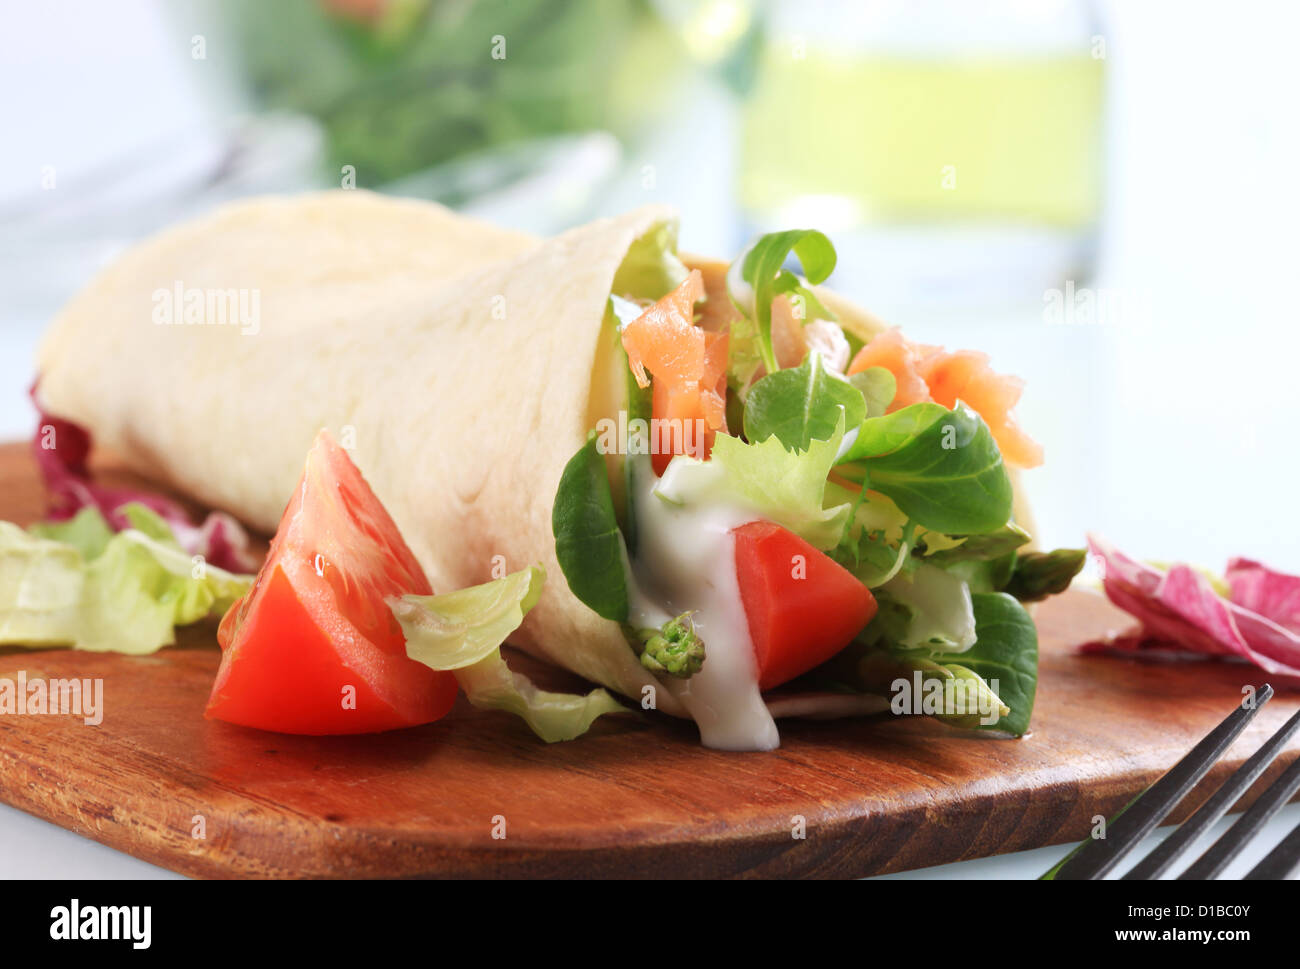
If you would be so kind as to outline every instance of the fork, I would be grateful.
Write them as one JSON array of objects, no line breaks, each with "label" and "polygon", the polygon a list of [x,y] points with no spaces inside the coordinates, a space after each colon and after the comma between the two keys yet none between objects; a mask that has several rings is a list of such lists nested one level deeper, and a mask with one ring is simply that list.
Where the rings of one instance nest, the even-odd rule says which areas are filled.
[{"label": "fork", "polygon": [[[1213,766],[1275,692],[1267,683],[1252,696],[1244,697],[1240,705],[1160,779],[1122,809],[1106,827],[1104,837],[1085,840],[1042,878],[1056,880],[1102,879],[1156,827]],[[1299,710],[1177,829],[1121,877],[1126,880],[1155,880],[1165,873],[1230,808],[1276,758],[1300,727]],[[1300,789],[1300,758],[1296,759],[1213,845],[1178,876],[1180,880],[1217,878],[1255,837],[1269,819]],[[1243,877],[1248,880],[1289,878],[1300,866],[1300,824]]]}]

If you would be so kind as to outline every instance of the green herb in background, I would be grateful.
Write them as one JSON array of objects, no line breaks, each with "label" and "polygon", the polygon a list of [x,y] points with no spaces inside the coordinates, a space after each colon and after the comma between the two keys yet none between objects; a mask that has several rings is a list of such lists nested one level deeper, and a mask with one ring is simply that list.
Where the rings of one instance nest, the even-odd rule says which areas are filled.
[{"label": "green herb in background", "polygon": [[664,90],[684,55],[680,41],[641,0],[602,0],[598,3],[574,3],[563,0],[496,0],[352,2],[348,0],[236,0],[212,7],[213,14],[226,22],[242,79],[259,107],[303,113],[319,119],[325,130],[331,166],[354,165],[358,187],[372,187],[472,152],[554,134],[601,129],[624,135],[638,130],[653,107],[651,95]]}]

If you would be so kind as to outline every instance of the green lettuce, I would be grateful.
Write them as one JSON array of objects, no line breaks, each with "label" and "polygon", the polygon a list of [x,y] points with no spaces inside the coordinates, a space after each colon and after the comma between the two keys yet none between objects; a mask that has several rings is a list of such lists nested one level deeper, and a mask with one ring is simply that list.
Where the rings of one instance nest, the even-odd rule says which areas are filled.
[{"label": "green lettuce", "polygon": [[745,402],[743,421],[745,436],[752,441],[762,441],[774,436],[788,449],[807,450],[813,440],[827,439],[834,433],[837,422],[843,420],[845,427],[856,427],[866,419],[868,411],[862,392],[848,380],[827,370],[820,353],[809,352],[800,366],[768,374],[753,385]]},{"label": "green lettuce", "polygon": [[680,285],[687,278],[688,270],[676,254],[676,224],[662,221],[633,242],[616,272],[612,285],[612,292],[615,296],[639,299],[657,300]]},{"label": "green lettuce", "polygon": [[70,545],[77,549],[87,561],[101,555],[114,535],[114,530],[97,507],[89,506],[81,509],[74,517],[61,521],[39,522],[30,526],[27,531],[32,535]]},{"label": "green lettuce", "polygon": [[252,586],[253,576],[225,572],[185,553],[164,521],[143,505],[130,505],[125,511],[134,527],[115,534],[97,510],[85,509],[68,522],[40,524],[28,532],[8,522],[0,522],[0,643],[33,647],[71,646],[82,650],[145,654],[175,642],[175,628],[223,613]]},{"label": "green lettuce", "polygon": [[[627,620],[629,605],[629,585],[625,564],[626,556],[624,540],[619,528],[605,458],[599,453],[597,436],[593,432],[566,465],[557,490],[552,512],[552,529],[556,544],[556,555],[567,582],[574,595],[600,616],[618,622]],[[629,521],[634,519],[629,496]]]},{"label": "green lettuce", "polygon": [[859,427],[855,441],[845,452],[843,475],[850,480],[869,480],[869,487],[890,497],[907,516],[929,530],[951,535],[985,534],[1003,528],[1010,519],[1013,497],[1010,480],[994,438],[982,418],[960,400],[952,410],[930,403],[915,404],[886,416],[865,419]]},{"label": "green lettuce", "polygon": [[550,692],[538,688],[522,674],[512,671],[501,656],[500,647],[517,628],[540,597],[546,573],[538,566],[533,566],[495,580],[441,595],[425,596],[409,595],[389,600],[389,606],[405,633],[407,656],[433,669],[453,671],[471,704],[480,709],[508,711],[522,718],[538,737],[549,743],[573,739],[585,733],[600,715],[628,711],[606,691],[598,688],[585,695]]},{"label": "green lettuce", "polygon": [[850,375],[847,380],[862,393],[866,407],[866,417],[883,417],[896,395],[897,385],[895,376],[886,368],[875,366]]},{"label": "green lettuce", "polygon": [[925,648],[933,652],[959,652],[967,649],[976,642],[975,620],[970,589],[960,577],[932,565],[924,564],[908,572],[901,572],[882,587],[894,601],[906,606],[910,611],[909,619],[896,643],[905,648]]},{"label": "green lettuce", "polygon": [[[1022,737],[1027,732],[1036,694],[1038,648],[1036,628],[1030,616],[1015,598],[1001,593],[974,593],[969,596],[975,631],[975,643],[960,653],[902,646],[900,642],[913,618],[913,609],[886,592],[880,592],[876,617],[851,645],[809,675],[807,682],[825,688],[864,692],[896,700],[900,679],[929,693],[937,684],[942,701],[932,709],[896,711],[931,714],[953,726],[996,731]],[[997,714],[996,723],[972,714],[971,704]]]}]

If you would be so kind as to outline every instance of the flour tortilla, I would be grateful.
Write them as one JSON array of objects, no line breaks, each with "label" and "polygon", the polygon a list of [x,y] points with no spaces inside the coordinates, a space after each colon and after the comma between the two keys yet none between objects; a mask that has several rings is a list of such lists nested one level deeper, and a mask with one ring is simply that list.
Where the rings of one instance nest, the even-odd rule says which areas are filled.
[{"label": "flour tortilla", "polygon": [[[605,307],[616,271],[633,242],[662,223],[676,224],[675,212],[652,205],[542,241],[468,220],[430,203],[394,200],[358,191],[244,201],[168,231],[132,249],[93,281],[56,319],[39,353],[40,395],[50,413],[79,423],[135,470],[268,532],[274,531],[317,430],[326,426],[348,448],[438,591],[461,588],[537,562],[546,568],[545,593],[511,642],[635,700],[656,681],[641,667],[615,623],[600,618],[570,593],[556,558],[551,528],[552,503],[563,468],[593,424],[592,386]],[[194,290],[257,293],[258,318],[255,326],[154,322],[165,291]],[[883,324],[832,293],[818,290],[848,331],[868,340]],[[655,691],[659,710],[685,717],[679,702],[663,689]],[[716,284],[719,264],[697,261]]]}]

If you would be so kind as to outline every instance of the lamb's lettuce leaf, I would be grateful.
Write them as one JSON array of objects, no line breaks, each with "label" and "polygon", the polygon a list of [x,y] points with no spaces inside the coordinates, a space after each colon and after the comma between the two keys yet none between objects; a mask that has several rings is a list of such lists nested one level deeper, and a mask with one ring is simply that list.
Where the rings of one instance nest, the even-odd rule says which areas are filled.
[{"label": "lamb's lettuce leaf", "polygon": [[897,392],[896,378],[888,369],[881,367],[869,367],[863,370],[848,376],[848,380],[863,396],[867,411],[866,417],[883,417]]},{"label": "lamb's lettuce leaf", "polygon": [[1038,644],[1036,627],[1031,617],[1016,599],[1004,593],[974,593],[972,597],[976,626],[976,644],[960,656],[960,663],[979,675],[987,682],[997,684],[997,695],[1011,711],[989,728],[1019,736],[1027,732],[1035,698],[1038,672]]},{"label": "lamb's lettuce leaf", "polygon": [[842,458],[847,463],[896,451],[913,440],[921,433],[949,413],[946,408],[931,402],[909,405],[891,414],[871,418],[862,424],[852,446]]},{"label": "lamb's lettuce leaf", "polygon": [[[890,497],[906,515],[927,529],[951,535],[983,534],[1003,528],[1011,517],[1013,492],[999,449],[986,424],[975,411],[959,401],[952,411],[932,403],[915,404],[883,417],[866,419],[859,427],[856,440],[843,457],[845,463],[860,461],[862,478],[869,478],[871,488]],[[854,479],[851,467],[845,476]]]},{"label": "lamb's lettuce leaf", "polygon": [[[1036,695],[1038,646],[1036,629],[1030,616],[1016,599],[1003,593],[974,593],[970,597],[975,629],[975,644],[959,653],[904,647],[899,643],[914,620],[913,608],[883,591],[878,593],[878,614],[853,644],[809,675],[809,682],[828,687],[869,693],[897,700],[904,685],[915,703],[917,690],[928,693],[938,685],[939,704],[920,709],[910,705],[895,712],[930,714],[955,726],[991,730],[1021,736],[1027,731]],[[986,712],[972,715],[971,705]],[[964,697],[966,708],[952,702]]]},{"label": "lamb's lettuce leaf", "polygon": [[602,617],[619,622],[626,621],[629,607],[625,544],[617,522],[605,458],[599,453],[596,434],[592,433],[586,442],[570,460],[563,471],[552,510],[552,528],[556,543],[556,555],[570,589],[574,595]]},{"label": "lamb's lettuce leaf", "polygon": [[486,583],[440,595],[424,596],[409,595],[389,600],[389,606],[405,633],[407,656],[433,669],[452,671],[471,704],[482,709],[507,711],[522,718],[538,737],[547,742],[570,740],[582,735],[602,714],[628,711],[605,690],[597,688],[584,695],[551,692],[539,689],[525,676],[510,669],[501,655],[500,647],[517,628],[540,597],[546,573],[537,565]]}]

